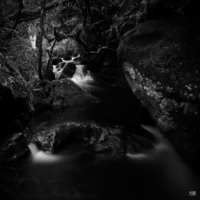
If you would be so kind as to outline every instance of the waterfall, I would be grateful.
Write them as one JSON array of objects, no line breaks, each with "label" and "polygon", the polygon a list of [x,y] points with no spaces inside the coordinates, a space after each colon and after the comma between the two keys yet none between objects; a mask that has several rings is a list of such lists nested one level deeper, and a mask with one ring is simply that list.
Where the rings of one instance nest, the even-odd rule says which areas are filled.
[{"label": "waterfall", "polygon": [[[86,83],[90,82],[94,80],[92,76],[90,71],[86,69],[86,66],[85,65],[77,64],[76,63],[74,60],[76,58],[80,56],[78,55],[79,56],[75,57],[72,56],[71,60],[63,60],[65,59],[61,58],[62,59],[62,63],[69,64],[67,63],[72,63],[76,64],[76,69],[75,73],[71,79],[74,82],[78,85],[82,87],[83,87],[87,84]],[[60,76],[64,67],[62,68],[57,67],[57,65],[53,65],[53,73],[55,74],[55,78],[58,79],[59,79]]]},{"label": "waterfall", "polygon": [[93,81],[93,78],[90,72],[91,71],[86,70],[86,66],[84,65],[76,65],[76,71],[74,75],[71,79],[71,80],[80,86],[83,86],[85,83]]},{"label": "waterfall", "polygon": [[32,35],[34,36],[30,35],[29,37],[31,45],[33,49],[36,49],[36,35]]},{"label": "waterfall", "polygon": [[30,150],[32,155],[35,156],[39,151],[39,150],[36,144],[30,143],[28,146]]},{"label": "waterfall", "polygon": [[60,161],[62,158],[61,156],[48,154],[41,150],[40,151],[36,144],[32,143],[31,142],[28,146],[31,152],[32,156],[32,161],[35,163],[51,163]]}]

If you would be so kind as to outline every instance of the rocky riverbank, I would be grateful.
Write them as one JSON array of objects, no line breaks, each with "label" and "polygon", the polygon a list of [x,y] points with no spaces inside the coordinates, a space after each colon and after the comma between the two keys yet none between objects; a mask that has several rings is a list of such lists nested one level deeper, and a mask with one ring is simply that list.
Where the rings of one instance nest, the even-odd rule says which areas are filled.
[{"label": "rocky riverbank", "polygon": [[196,166],[200,163],[200,159],[199,155],[200,149],[200,137],[199,133],[200,129],[199,123],[200,119],[200,107],[199,86],[200,82],[199,73],[200,59],[199,55],[200,49],[199,33],[200,34],[199,18],[182,16],[171,17],[166,20],[160,20],[148,21],[139,25],[134,29],[125,34],[121,42],[118,53],[120,59],[122,63],[126,78],[133,92],[149,111],[152,117],[165,136],[170,139],[177,151],[188,161]]}]

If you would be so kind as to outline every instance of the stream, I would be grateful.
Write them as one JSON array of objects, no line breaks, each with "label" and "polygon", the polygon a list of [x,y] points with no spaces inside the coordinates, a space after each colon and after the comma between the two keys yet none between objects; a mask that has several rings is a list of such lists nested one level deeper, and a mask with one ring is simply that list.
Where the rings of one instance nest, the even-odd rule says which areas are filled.
[{"label": "stream", "polygon": [[45,111],[34,116],[31,122],[33,127],[38,127],[42,126],[49,127],[57,124],[67,122],[80,123],[94,123],[99,125],[117,129],[127,128],[134,131],[136,124],[139,125],[150,135],[157,139],[153,143],[153,148],[148,151],[134,154],[128,152],[122,159],[104,159],[96,161],[93,155],[88,154],[81,145],[74,144],[69,148],[63,148],[54,154],[47,154],[41,150],[33,143],[29,144],[31,155],[21,161],[14,166],[0,169],[5,173],[1,175],[0,192],[0,199],[27,200],[46,200],[97,199],[101,200],[110,199],[131,199],[135,200],[146,199],[157,199],[161,200],[170,199],[189,199],[197,197],[200,193],[199,180],[194,172],[184,162],[176,152],[169,141],[163,137],[159,131],[154,125],[147,111],[141,107],[140,103],[129,88],[117,88],[112,85],[106,85],[100,84],[88,77],[88,79],[84,77],[84,81],[79,77],[73,77],[79,85],[101,100],[99,104],[75,106],[58,111]]}]

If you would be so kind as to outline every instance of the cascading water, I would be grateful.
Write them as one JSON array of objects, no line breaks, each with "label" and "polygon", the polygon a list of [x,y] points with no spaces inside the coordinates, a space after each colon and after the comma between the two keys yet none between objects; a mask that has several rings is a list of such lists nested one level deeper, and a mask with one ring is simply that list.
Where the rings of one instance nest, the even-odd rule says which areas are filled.
[{"label": "cascading water", "polygon": [[86,70],[86,66],[84,65],[76,65],[77,68],[75,73],[73,77],[70,79],[80,86],[85,86],[83,85],[94,80],[90,72],[91,71]]},{"label": "cascading water", "polygon": [[30,150],[32,155],[35,156],[38,152],[39,154],[39,150],[40,151],[36,145],[37,144],[32,143],[31,142],[28,146]]},{"label": "cascading water", "polygon": [[34,35],[30,35],[29,38],[31,45],[32,48],[34,49],[38,48],[36,46],[36,34]]},{"label": "cascading water", "polygon": [[[76,64],[76,69],[75,73],[71,79],[74,82],[78,85],[84,88],[87,83],[95,80],[93,78],[90,71],[86,69],[86,65]],[[58,65],[53,65],[53,73],[55,74],[55,78],[58,79],[60,76],[64,67],[62,69],[58,69],[57,66]],[[79,58],[79,54],[77,57],[72,57],[71,60],[66,60],[62,59],[62,62],[66,64],[71,63],[75,63],[73,64],[77,63],[73,60],[76,59],[78,56]]]},{"label": "cascading water", "polygon": [[32,143],[31,142],[28,146],[31,152],[32,157],[32,161],[35,163],[52,163],[60,161],[62,159],[61,156],[57,155],[51,155],[46,153],[41,150],[40,151],[36,144]]}]

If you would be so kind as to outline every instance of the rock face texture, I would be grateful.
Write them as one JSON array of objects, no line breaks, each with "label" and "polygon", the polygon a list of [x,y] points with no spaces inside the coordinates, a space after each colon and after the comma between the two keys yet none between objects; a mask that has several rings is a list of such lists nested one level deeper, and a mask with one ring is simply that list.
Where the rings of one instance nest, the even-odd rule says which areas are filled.
[{"label": "rock face texture", "polygon": [[1,131],[0,135],[4,132],[9,132],[22,131],[18,128],[13,128],[15,125],[16,120],[20,122],[18,123],[23,123],[25,120],[34,109],[33,106],[30,96],[31,95],[25,80],[23,78],[18,70],[19,69],[14,68],[4,57],[0,57],[0,109],[1,127]]},{"label": "rock face texture", "polygon": [[56,80],[51,82],[48,81],[35,83],[33,91],[33,101],[34,107],[36,111],[39,110],[49,108],[53,108],[57,109],[62,108],[69,106],[79,105],[83,104],[92,103],[97,103],[99,100],[87,92],[82,89],[72,81],[69,79],[64,79],[60,80]]},{"label": "rock face texture", "polygon": [[26,140],[23,134],[21,133],[17,133],[14,135],[6,142],[1,146],[0,147],[0,164],[3,164],[15,161],[21,157],[26,155],[26,154],[30,152],[28,147],[27,144]]},{"label": "rock face texture", "polygon": [[153,146],[152,142],[145,137],[140,135],[135,135],[122,129],[116,128],[104,127],[94,124],[90,123],[86,124],[78,123],[65,123],[61,124],[58,124],[49,128],[43,130],[37,131],[37,130],[32,133],[27,135],[28,141],[35,143],[44,151],[48,153],[53,153],[62,147],[69,147],[75,143],[85,147],[85,150],[95,155],[99,155],[104,157],[119,158],[123,157],[127,153],[140,153],[152,148]]},{"label": "rock face texture", "polygon": [[200,122],[200,55],[200,19],[196,18],[191,18],[186,16],[170,17],[166,20],[148,21],[138,26],[134,29],[126,33],[120,44],[118,51],[118,55],[122,63],[126,78],[133,92],[149,111],[152,117],[162,131],[171,141],[175,147],[181,154],[185,158],[192,163],[196,164],[200,162]]}]

